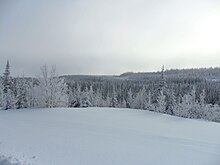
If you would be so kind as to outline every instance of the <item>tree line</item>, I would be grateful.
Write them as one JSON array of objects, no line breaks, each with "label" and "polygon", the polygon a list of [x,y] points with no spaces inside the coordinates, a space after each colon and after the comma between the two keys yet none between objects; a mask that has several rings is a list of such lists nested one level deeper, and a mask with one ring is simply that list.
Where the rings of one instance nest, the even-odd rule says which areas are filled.
[{"label": "tree line", "polygon": [[67,107],[89,107],[87,106],[102,107],[128,108],[148,110],[172,115],[181,117],[203,119],[213,121],[220,122],[220,108],[218,102],[218,92],[216,92],[216,82],[211,82],[201,79],[190,79],[178,77],[172,77],[172,79],[167,79],[163,68],[158,77],[145,80],[138,81],[122,79],[81,79],[73,80],[63,76],[61,77],[57,75],[55,66],[49,68],[45,65],[41,67],[41,75],[35,78],[15,77],[10,76],[10,65],[8,60],[6,66],[6,67],[2,77],[1,76],[0,91],[0,104],[3,110],[9,109],[32,108],[44,108]]}]

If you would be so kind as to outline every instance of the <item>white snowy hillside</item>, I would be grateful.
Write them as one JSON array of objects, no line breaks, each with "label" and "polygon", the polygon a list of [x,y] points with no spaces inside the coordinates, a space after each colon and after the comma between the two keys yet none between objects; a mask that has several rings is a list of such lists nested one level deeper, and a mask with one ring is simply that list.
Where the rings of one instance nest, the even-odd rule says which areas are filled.
[{"label": "white snowy hillside", "polygon": [[35,165],[220,165],[220,123],[209,122],[175,117],[142,110],[103,108],[67,109],[61,108],[55,109],[29,109],[0,111],[0,165],[16,164]]}]

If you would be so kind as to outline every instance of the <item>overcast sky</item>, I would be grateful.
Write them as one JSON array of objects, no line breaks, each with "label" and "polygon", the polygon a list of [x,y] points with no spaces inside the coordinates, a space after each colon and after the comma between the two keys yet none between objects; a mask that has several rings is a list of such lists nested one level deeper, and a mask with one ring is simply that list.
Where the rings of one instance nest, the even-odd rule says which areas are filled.
[{"label": "overcast sky", "polygon": [[160,69],[163,64],[167,68],[182,68],[220,66],[220,0],[111,0],[23,0],[0,0],[0,73],[4,71],[6,60],[9,59],[11,64],[11,71],[13,75],[35,75],[39,73],[39,67],[45,64],[51,65],[55,64],[60,74],[118,74],[129,71],[155,71]]}]

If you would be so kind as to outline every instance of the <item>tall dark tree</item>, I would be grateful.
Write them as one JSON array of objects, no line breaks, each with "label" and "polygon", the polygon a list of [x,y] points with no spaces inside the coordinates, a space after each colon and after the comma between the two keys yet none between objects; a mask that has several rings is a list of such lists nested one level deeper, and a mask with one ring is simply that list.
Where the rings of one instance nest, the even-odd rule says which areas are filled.
[{"label": "tall dark tree", "polygon": [[167,84],[164,71],[164,66],[162,66],[161,75],[159,83],[159,91],[162,91],[163,93],[166,92],[167,86]]},{"label": "tall dark tree", "polygon": [[3,74],[3,79],[2,83],[3,89],[3,109],[7,110],[8,109],[12,108],[13,106],[13,100],[14,102],[13,95],[12,82],[12,78],[10,76],[10,66],[9,61],[7,61],[5,71]]},{"label": "tall dark tree", "polygon": [[159,112],[166,113],[167,109],[167,84],[164,71],[164,66],[162,66],[161,75],[161,76],[159,80],[159,84],[155,94],[156,94],[155,98],[156,98],[157,111]]}]

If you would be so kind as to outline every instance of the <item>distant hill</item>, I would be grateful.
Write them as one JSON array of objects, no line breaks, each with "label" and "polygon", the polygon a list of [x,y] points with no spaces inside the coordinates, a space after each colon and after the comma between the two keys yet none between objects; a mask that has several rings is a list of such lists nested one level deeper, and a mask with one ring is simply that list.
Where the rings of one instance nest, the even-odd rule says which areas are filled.
[{"label": "distant hill", "polygon": [[[138,73],[131,72],[127,72],[120,75],[112,75],[108,76],[104,75],[100,76],[96,75],[65,75],[60,77],[63,77],[70,81],[84,80],[89,81],[89,80],[96,81],[108,81],[125,80],[142,81],[152,79],[157,79],[160,75],[160,71],[156,72],[136,72]],[[179,78],[190,78],[197,79],[195,78],[201,79],[205,79],[211,81],[220,81],[220,68],[216,67],[217,68],[211,68],[185,69],[174,69],[166,70],[165,73],[166,78],[172,78],[170,79]]]},{"label": "distant hill", "polygon": [[[197,69],[176,69],[166,70],[165,73],[166,77],[169,78],[197,78],[209,80],[216,81],[220,81],[220,68],[199,68]],[[160,76],[160,72],[141,72],[135,73],[131,72],[127,72],[120,75],[119,77],[132,80],[136,79],[141,80]]]}]

